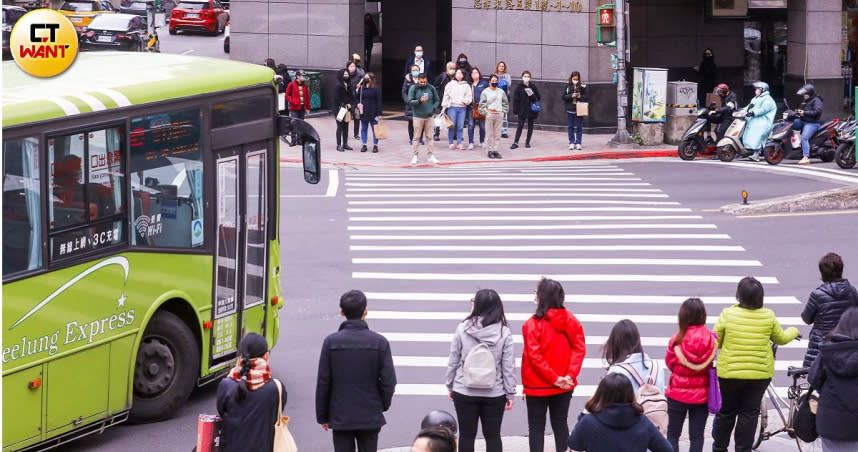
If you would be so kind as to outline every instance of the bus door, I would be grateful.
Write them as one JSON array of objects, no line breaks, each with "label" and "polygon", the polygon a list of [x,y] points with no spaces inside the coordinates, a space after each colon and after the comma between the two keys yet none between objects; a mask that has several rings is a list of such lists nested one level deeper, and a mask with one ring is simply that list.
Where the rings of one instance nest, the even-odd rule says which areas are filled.
[{"label": "bus door", "polygon": [[247,332],[265,333],[268,243],[267,238],[269,153],[271,148],[267,141],[252,144],[247,144],[216,152],[216,243],[215,284],[213,301],[212,354],[213,364],[233,357],[239,340]]}]

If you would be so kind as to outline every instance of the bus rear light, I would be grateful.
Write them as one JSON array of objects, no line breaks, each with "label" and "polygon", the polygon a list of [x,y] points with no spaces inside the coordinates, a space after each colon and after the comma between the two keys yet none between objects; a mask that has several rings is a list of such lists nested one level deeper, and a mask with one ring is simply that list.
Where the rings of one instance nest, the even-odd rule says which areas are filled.
[{"label": "bus rear light", "polygon": [[202,325],[205,330],[209,330],[212,329],[213,324],[211,320],[210,320],[203,322],[203,324]]},{"label": "bus rear light", "polygon": [[38,389],[42,384],[41,378],[37,378],[29,382],[28,386],[30,390]]},{"label": "bus rear light", "polygon": [[280,301],[278,296],[274,296],[271,300],[271,305],[276,307],[279,302]]}]

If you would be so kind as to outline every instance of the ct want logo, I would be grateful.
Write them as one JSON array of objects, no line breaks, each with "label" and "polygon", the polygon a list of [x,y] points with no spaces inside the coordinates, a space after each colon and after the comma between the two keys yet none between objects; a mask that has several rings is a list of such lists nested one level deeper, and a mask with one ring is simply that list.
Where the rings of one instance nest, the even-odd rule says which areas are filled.
[{"label": "ct want logo", "polygon": [[13,58],[22,70],[31,75],[38,77],[53,77],[67,70],[74,61],[78,52],[78,35],[68,18],[57,11],[46,9],[38,9],[25,14],[15,25],[11,32],[10,39],[10,45]]}]

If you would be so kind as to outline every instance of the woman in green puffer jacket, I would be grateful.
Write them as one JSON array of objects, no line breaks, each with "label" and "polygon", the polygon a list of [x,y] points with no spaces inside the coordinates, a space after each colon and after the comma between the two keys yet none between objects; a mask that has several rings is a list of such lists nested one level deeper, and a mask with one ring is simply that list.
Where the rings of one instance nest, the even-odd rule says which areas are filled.
[{"label": "woman in green puffer jacket", "polygon": [[735,424],[735,448],[737,452],[751,450],[760,410],[762,398],[774,372],[774,357],[770,342],[783,345],[799,337],[799,331],[794,327],[783,330],[773,311],[763,307],[764,290],[761,283],[753,277],[745,277],[738,284],[736,298],[739,304],[723,309],[714,327],[720,352],[716,364],[722,400],[722,406],[714,421],[712,432],[713,440],[713,452],[726,452],[729,445],[730,435]]}]

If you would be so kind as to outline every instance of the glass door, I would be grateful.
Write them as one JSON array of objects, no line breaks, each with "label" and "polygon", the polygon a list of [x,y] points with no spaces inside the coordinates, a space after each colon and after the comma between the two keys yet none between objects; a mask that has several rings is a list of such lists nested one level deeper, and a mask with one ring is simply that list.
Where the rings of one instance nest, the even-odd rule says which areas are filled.
[{"label": "glass door", "polygon": [[240,268],[238,259],[240,226],[239,179],[239,155],[232,155],[217,159],[216,182],[217,198],[216,219],[215,276],[212,342],[211,356],[213,360],[231,355],[236,351],[238,336],[238,277]]}]

